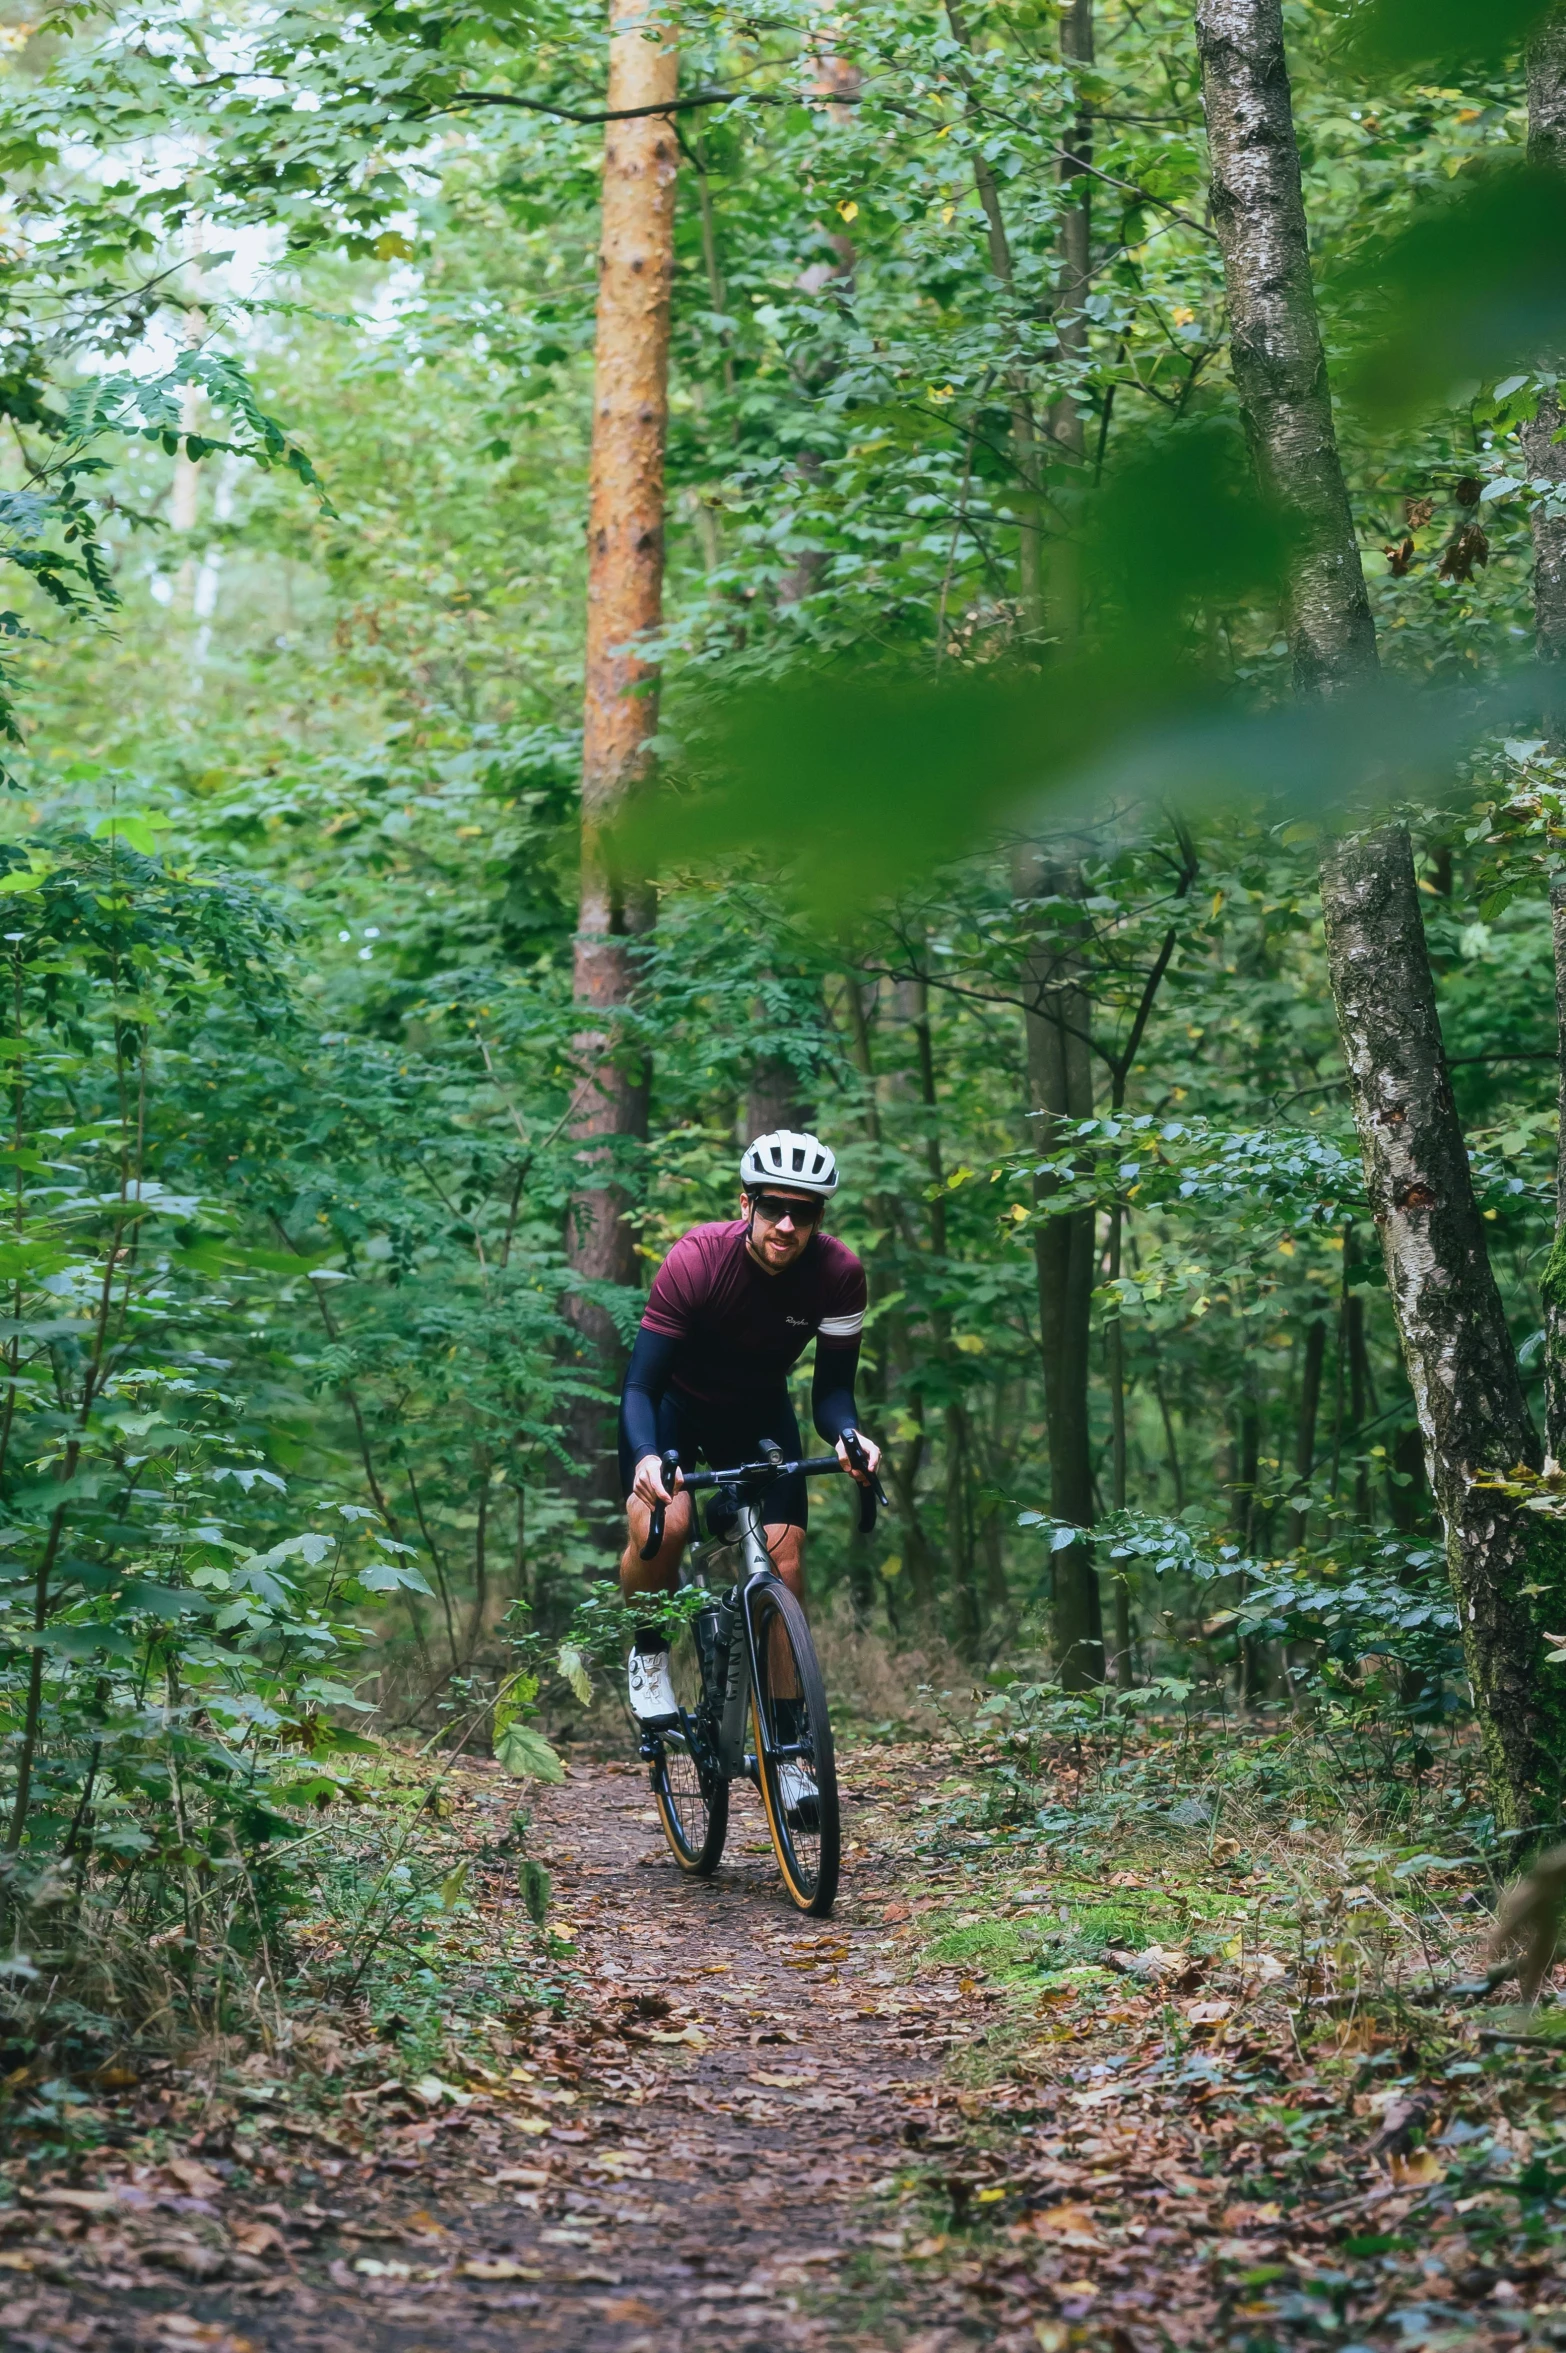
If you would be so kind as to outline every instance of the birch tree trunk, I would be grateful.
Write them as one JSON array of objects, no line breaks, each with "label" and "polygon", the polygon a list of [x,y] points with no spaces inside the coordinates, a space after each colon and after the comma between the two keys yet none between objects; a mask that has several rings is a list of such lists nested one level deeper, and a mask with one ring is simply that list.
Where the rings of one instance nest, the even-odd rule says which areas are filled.
[{"label": "birch tree trunk", "polygon": [[1407,831],[1393,825],[1336,847],[1323,869],[1323,901],[1335,997],[1350,1075],[1372,1214],[1378,1227],[1462,1623],[1463,1644],[1501,1819],[1510,1828],[1555,1810],[1566,1743],[1566,1681],[1543,1665],[1543,1645],[1524,1587],[1556,1580],[1566,1555],[1559,1529],[1476,1482],[1539,1462],[1538,1446],[1492,1268],[1448,1076]]},{"label": "birch tree trunk", "polygon": [[[664,465],[677,147],[672,117],[651,113],[607,124],[605,140],[588,524],[589,548],[579,914],[574,961],[574,998],[585,1020],[574,1046],[586,1076],[571,1125],[579,1175],[566,1236],[570,1266],[584,1281],[630,1285],[637,1273],[620,1146],[646,1138],[648,1067],[626,1018],[635,992],[635,943],[654,923],[650,889],[617,871],[604,834],[622,797],[646,771],[646,746],[657,725],[656,672],[630,645],[660,621],[664,559]],[[653,108],[674,100],[679,66],[672,42],[645,34],[646,0],[613,0],[607,103],[609,111]],[[603,1307],[575,1293],[569,1307],[591,1370],[610,1382],[621,1356],[613,1319]],[[588,1400],[575,1418],[577,1447],[593,1458],[594,1486],[608,1490],[603,1413]]]},{"label": "birch tree trunk", "polygon": [[1306,221],[1282,30],[1281,0],[1197,0],[1196,23],[1211,160],[1211,211],[1223,259],[1231,329],[1232,369],[1260,479],[1301,521],[1306,537],[1290,585],[1290,640],[1296,681],[1302,691],[1322,691],[1373,674],[1377,667],[1375,634],[1337,444],[1310,269]]},{"label": "birch tree trunk", "polygon": [[[1430,1481],[1445,1522],[1447,1556],[1498,1818],[1508,1828],[1541,1819],[1556,1808],[1566,1720],[1526,1591],[1563,1543],[1557,1530],[1477,1481],[1539,1458],[1486,1242],[1448,1076],[1407,834],[1397,825],[1333,844],[1322,865],[1322,898],[1328,963],[1370,1195],[1406,1365],[1418,1408]],[[1372,678],[1377,668],[1375,635],[1337,442],[1311,278],[1302,188],[1278,0],[1197,0],[1197,32],[1212,165],[1212,214],[1222,253],[1231,319],[1233,368],[1260,477],[1304,526],[1291,584],[1289,624],[1295,679],[1302,692],[1328,692]]]}]

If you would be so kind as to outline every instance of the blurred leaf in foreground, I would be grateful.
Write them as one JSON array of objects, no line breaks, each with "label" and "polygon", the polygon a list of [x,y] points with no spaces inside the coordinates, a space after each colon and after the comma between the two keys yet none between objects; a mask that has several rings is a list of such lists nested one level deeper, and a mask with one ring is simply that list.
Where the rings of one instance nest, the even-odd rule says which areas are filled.
[{"label": "blurred leaf in foreground", "polygon": [[1362,258],[1343,282],[1343,291],[1365,306],[1371,336],[1347,382],[1350,395],[1379,420],[1394,421],[1450,397],[1461,384],[1480,382],[1534,362],[1550,364],[1566,344],[1566,175],[1534,166],[1496,170],[1427,212]]},{"label": "blurred leaf in foreground", "polygon": [[1476,7],[1471,0],[1376,0],[1355,10],[1349,19],[1349,50],[1352,61],[1369,74],[1412,72],[1422,68],[1449,70],[1496,68],[1522,48],[1538,24],[1552,12],[1553,0],[1491,0],[1491,6]]},{"label": "blurred leaf in foreground", "polygon": [[1252,637],[1282,608],[1292,532],[1281,512],[1260,493],[1238,429],[1210,418],[1146,441],[1101,494],[1082,545],[1081,573],[1094,632],[1038,669],[800,668],[778,681],[706,701],[686,723],[683,771],[630,808],[619,832],[620,854],[637,870],[758,850],[786,868],[801,899],[826,924],[974,846],[986,833],[1136,799],[1273,796],[1283,813],[1326,819],[1361,797],[1377,799],[1443,778],[1476,734],[1538,701],[1527,675],[1499,688],[1431,691],[1387,682],[1327,700],[1272,709],[1237,708],[1232,678],[1218,662],[1219,621],[1233,614]]},{"label": "blurred leaf in foreground", "polygon": [[1034,677],[854,678],[808,670],[710,713],[702,745],[705,787],[685,795],[669,787],[644,803],[624,832],[633,859],[708,865],[744,850],[777,859],[781,877],[821,924],[829,926],[1007,827],[1066,826],[1112,806],[1173,799],[1189,812],[1216,800],[1267,798],[1275,815],[1331,825],[1411,791],[1435,799],[1479,736],[1535,712],[1541,691],[1531,667],[1487,689],[1432,689],[1390,680],[1319,702],[1248,711],[1228,705],[1196,666],[1139,670],[1131,647]]}]

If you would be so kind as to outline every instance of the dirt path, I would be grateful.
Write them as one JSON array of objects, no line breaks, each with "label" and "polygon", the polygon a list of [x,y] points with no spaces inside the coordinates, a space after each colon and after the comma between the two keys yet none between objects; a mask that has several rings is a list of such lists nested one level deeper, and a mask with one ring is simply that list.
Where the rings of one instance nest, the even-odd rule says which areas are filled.
[{"label": "dirt path", "polygon": [[[305,2148],[310,2123],[268,2120],[237,2181],[221,2130],[185,2142],[197,2154],[159,2167],[85,2167],[70,2178],[96,2189],[44,2190],[26,2215],[31,2247],[0,2255],[18,2273],[5,2343],[30,2349],[213,2347],[217,2353],[417,2353],[548,2346],[552,2353],[673,2353],[718,2331],[729,2353],[843,2346],[930,2353],[974,2339],[939,2319],[905,2279],[891,2313],[878,2295],[874,2189],[927,2124],[942,2056],[972,2028],[970,1993],[905,1985],[878,1915],[892,1889],[875,1806],[905,1817],[913,1793],[905,1777],[862,1789],[850,1815],[844,1901],[834,1922],[805,1920],[784,1901],[754,1793],[739,1793],[724,1870],[712,1884],[687,1881],[672,1867],[640,1771],[586,1764],[537,1801],[531,1847],[554,1875],[553,1927],[575,1937],[569,2016],[529,2039],[505,2085],[426,2114],[394,2085],[349,2095],[367,2121],[362,2148],[340,2121],[327,2157]],[[470,1803],[502,1820],[515,1791],[474,1775]],[[527,1933],[508,1870],[495,1866],[491,1894]]]}]

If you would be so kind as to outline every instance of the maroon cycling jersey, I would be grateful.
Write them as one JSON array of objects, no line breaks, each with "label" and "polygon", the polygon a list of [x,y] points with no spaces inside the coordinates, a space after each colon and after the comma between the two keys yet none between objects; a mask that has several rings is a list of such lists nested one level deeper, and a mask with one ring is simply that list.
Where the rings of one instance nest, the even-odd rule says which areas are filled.
[{"label": "maroon cycling jersey", "polygon": [[748,1255],[746,1219],[697,1226],[673,1246],[655,1278],[643,1319],[642,1330],[677,1342],[670,1373],[676,1386],[703,1401],[719,1403],[775,1392],[812,1338],[856,1351],[868,1301],[865,1272],[857,1256],[833,1236],[817,1231],[797,1262],[778,1274],[767,1273]]}]

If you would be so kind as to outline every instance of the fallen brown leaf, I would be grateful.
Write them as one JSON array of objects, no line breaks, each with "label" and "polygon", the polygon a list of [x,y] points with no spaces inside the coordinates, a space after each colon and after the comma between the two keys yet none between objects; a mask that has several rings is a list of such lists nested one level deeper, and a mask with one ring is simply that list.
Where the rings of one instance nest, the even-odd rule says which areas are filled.
[{"label": "fallen brown leaf", "polygon": [[196,2160],[186,2157],[175,2157],[167,2160],[162,2169],[176,2184],[193,2196],[212,2198],[222,2194],[224,2185],[220,2178]]},{"label": "fallen brown leaf", "polygon": [[1106,2243],[1100,2234],[1091,2208],[1076,2204],[1064,2204],[1059,2206],[1035,2211],[1026,2218],[1029,2228],[1038,2236],[1048,2238],[1068,2247],[1106,2252]]},{"label": "fallen brown leaf", "polygon": [[68,2210],[91,2215],[100,2215],[114,2210],[119,2203],[114,2191],[92,2191],[61,2188],[41,2191],[29,2202],[40,2206]]},{"label": "fallen brown leaf", "polygon": [[285,2241],[274,2223],[259,2221],[241,2221],[231,2227],[231,2236],[235,2244],[246,2254],[259,2256],[271,2251],[286,2252]]}]

